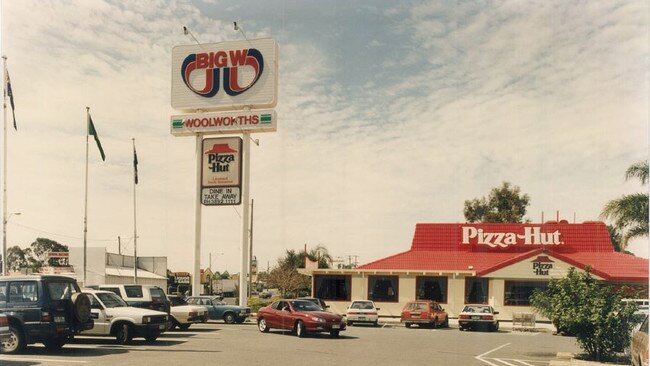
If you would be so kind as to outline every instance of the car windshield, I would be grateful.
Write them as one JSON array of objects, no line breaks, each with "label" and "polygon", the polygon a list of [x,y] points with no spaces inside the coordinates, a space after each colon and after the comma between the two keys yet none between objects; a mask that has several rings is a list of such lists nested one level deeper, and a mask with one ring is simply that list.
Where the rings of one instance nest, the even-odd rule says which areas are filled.
[{"label": "car windshield", "polygon": [[490,313],[490,307],[488,306],[465,306],[462,312],[477,313]]},{"label": "car windshield", "polygon": [[62,281],[63,282],[48,282],[47,286],[50,298],[53,300],[57,300],[70,299],[73,293],[80,292],[80,290],[76,287],[74,283],[70,282],[66,282]]},{"label": "car windshield", "polygon": [[323,311],[323,309],[318,305],[312,302],[308,301],[291,301],[291,304],[295,311]]},{"label": "car windshield", "polygon": [[171,303],[172,306],[181,306],[189,304],[183,299],[179,297],[170,297],[169,299]]},{"label": "car windshield", "polygon": [[370,302],[353,302],[351,306],[349,307],[352,309],[373,309],[373,304]]},{"label": "car windshield", "polygon": [[96,295],[106,308],[128,307],[126,306],[128,306],[126,302],[118,296],[111,292],[107,292],[105,293],[96,293]]},{"label": "car windshield", "polygon": [[408,305],[408,309],[411,310],[426,310],[427,308],[427,304],[425,303],[412,303]]}]

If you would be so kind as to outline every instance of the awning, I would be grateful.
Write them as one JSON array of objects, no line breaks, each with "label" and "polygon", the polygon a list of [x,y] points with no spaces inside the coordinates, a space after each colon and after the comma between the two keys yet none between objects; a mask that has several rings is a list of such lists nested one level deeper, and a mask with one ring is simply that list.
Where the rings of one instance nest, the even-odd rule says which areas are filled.
[{"label": "awning", "polygon": [[[106,267],[105,272],[106,270],[106,275],[122,277],[134,277],[134,269],[125,267]],[[156,279],[166,280],[167,278],[148,271],[142,269],[138,269],[137,274],[139,278],[143,278]]]}]

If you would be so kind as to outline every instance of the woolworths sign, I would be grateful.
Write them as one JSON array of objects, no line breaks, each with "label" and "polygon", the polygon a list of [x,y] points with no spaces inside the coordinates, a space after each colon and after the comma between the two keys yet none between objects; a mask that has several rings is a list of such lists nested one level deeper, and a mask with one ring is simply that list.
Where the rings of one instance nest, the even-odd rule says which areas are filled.
[{"label": "woolworths sign", "polygon": [[252,111],[226,112],[200,113],[181,115],[173,115],[170,119],[172,135],[179,136],[191,136],[197,133],[210,134],[233,134],[259,132],[275,132],[277,129],[277,118],[275,110],[256,110]]}]

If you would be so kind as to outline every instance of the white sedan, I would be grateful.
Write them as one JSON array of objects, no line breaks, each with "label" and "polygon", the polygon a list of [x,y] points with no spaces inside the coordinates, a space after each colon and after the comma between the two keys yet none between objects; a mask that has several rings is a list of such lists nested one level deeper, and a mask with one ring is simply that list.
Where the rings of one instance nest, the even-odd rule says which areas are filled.
[{"label": "white sedan", "polygon": [[379,308],[376,307],[373,301],[365,300],[354,300],[351,304],[346,311],[347,325],[352,325],[355,323],[369,323],[377,326],[378,322],[378,312]]},{"label": "white sedan", "polygon": [[194,305],[190,305],[183,299],[177,296],[168,296],[171,303],[171,325],[170,329],[177,327],[182,330],[186,330],[193,324],[203,322],[207,316],[208,309],[204,306]]}]

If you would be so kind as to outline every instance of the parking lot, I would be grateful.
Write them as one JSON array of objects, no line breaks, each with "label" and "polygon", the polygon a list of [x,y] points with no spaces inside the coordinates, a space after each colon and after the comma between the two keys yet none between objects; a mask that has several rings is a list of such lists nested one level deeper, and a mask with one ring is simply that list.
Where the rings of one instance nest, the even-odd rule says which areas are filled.
[{"label": "parking lot", "polygon": [[301,338],[274,330],[267,334],[260,333],[254,323],[250,321],[241,325],[228,325],[218,322],[194,325],[187,331],[171,331],[164,334],[155,343],[147,343],[142,339],[136,339],[128,346],[117,346],[112,338],[80,336],[57,353],[48,353],[41,344],[30,345],[22,355],[0,355],[0,364],[15,366],[38,365],[163,365],[173,364],[248,365],[259,363],[274,365],[296,365],[300,364],[319,365],[347,364],[368,365],[548,365],[558,351],[578,352],[574,338],[555,336],[548,332],[515,332],[503,328],[497,332],[460,332],[455,325],[446,329],[420,329],[416,327],[409,329],[396,325],[376,327],[351,326],[337,338],[316,334]]}]

